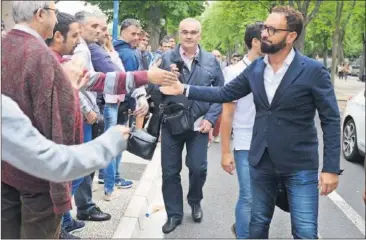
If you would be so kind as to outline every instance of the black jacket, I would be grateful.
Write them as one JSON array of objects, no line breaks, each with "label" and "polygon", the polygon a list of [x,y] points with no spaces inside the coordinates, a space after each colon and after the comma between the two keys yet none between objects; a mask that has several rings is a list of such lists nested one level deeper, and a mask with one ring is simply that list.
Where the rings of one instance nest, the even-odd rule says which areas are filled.
[{"label": "black jacket", "polygon": [[[219,64],[216,59],[211,53],[207,52],[200,47],[199,53],[192,62],[191,73],[185,64],[181,76],[180,81],[186,84],[201,86],[224,86],[224,77]],[[214,126],[222,110],[222,105],[218,103],[211,103],[199,101],[194,101],[188,100],[184,95],[177,96],[163,96],[163,103],[167,104],[171,102],[176,102],[183,103],[187,107],[191,106],[191,112],[193,115],[195,120],[202,116],[213,124]],[[180,44],[174,49],[167,52],[162,55],[162,61],[160,68],[170,71],[170,65],[175,64],[179,65],[179,63],[184,64],[179,52]]]}]

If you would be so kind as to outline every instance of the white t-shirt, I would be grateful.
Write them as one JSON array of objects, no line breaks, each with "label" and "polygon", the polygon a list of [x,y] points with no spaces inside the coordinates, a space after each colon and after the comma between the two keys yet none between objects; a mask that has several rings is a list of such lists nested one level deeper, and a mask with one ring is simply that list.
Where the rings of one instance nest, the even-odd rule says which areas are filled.
[{"label": "white t-shirt", "polygon": [[[249,150],[252,137],[252,133],[255,117],[256,111],[253,99],[253,95],[252,93],[240,99],[236,103],[236,109],[233,118],[233,132],[234,136],[233,143],[235,150]],[[225,84],[226,84],[242,73],[247,66],[251,63],[246,55],[241,61],[234,65],[230,65],[224,69]]]}]

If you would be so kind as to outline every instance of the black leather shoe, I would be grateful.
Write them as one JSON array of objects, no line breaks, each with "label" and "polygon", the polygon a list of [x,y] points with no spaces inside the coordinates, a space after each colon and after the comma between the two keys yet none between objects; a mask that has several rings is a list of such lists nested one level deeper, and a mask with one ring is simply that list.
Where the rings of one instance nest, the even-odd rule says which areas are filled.
[{"label": "black leather shoe", "polygon": [[87,212],[77,213],[77,218],[78,220],[87,221],[106,221],[111,219],[111,215],[107,213],[105,213],[98,207],[94,207],[89,211]]},{"label": "black leather shoe", "polygon": [[235,238],[239,238],[237,236],[236,230],[236,226],[235,223],[234,223],[231,228],[232,233],[234,234]]},{"label": "black leather shoe", "polygon": [[191,206],[192,210],[192,217],[194,221],[194,222],[198,222],[198,223],[202,221],[203,216],[203,212],[201,206],[197,204]]},{"label": "black leather shoe", "polygon": [[175,230],[176,227],[182,223],[182,220],[179,218],[171,217],[173,218],[168,218],[167,222],[163,225],[162,230],[164,234],[167,234]]}]

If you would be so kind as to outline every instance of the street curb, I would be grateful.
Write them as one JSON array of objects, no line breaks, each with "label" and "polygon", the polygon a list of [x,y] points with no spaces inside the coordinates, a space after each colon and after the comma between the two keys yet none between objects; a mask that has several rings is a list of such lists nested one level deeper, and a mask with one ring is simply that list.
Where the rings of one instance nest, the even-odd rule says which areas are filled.
[{"label": "street curb", "polygon": [[159,171],[161,164],[160,158],[161,154],[160,147],[160,143],[156,149],[152,160],[147,166],[145,171],[142,176],[136,189],[132,196],[122,217],[114,233],[112,238],[137,238],[140,232],[143,228],[143,224],[145,219],[145,215],[154,198],[156,191],[155,184],[156,184]]}]

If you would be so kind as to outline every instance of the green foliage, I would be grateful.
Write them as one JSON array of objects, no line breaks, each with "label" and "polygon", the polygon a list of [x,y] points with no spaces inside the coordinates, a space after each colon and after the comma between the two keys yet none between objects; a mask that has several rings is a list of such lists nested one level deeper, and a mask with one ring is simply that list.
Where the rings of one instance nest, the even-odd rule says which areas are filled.
[{"label": "green foliage", "polygon": [[365,31],[366,22],[365,19],[365,11],[366,5],[365,1],[356,1],[356,5],[352,13],[351,18],[345,30],[344,47],[345,54],[346,56],[351,58],[355,58],[360,56],[363,48],[362,43],[362,35]]},{"label": "green foliage", "polygon": [[[327,45],[327,51],[331,50],[332,42],[332,36],[335,30],[335,21],[336,1],[326,1],[321,5],[319,12],[307,28],[307,32],[305,44],[305,54],[312,56],[322,53],[324,39],[326,39]],[[344,1],[344,6],[341,19],[341,28],[345,27],[345,29],[340,29],[345,31],[344,39],[343,40],[345,57],[354,57],[359,56],[362,51],[362,34],[365,30],[365,1],[356,1],[355,7],[352,10],[353,1]],[[347,20],[349,13],[350,14],[349,23]]]},{"label": "green foliage", "polygon": [[[262,4],[257,1],[223,1],[221,2],[214,2],[209,6],[201,17],[202,27],[203,27],[202,44],[208,50],[217,49],[225,53],[229,48],[233,48],[236,45],[243,46],[243,38],[246,25],[259,21],[263,21],[269,12]],[[238,52],[242,52],[242,48],[240,48]],[[269,6],[269,2],[264,2]]]},{"label": "green foliage", "polygon": [[[149,1],[145,0],[133,1],[124,1],[120,0],[119,3],[119,17],[120,23],[123,19],[130,18],[134,18],[139,19],[143,26],[146,26],[152,15],[157,19],[163,18],[166,20],[168,28],[168,33],[173,33],[177,28],[177,26],[181,20],[187,17],[191,17],[198,16],[204,11],[204,1]],[[113,1],[109,1],[87,0],[90,4],[96,5],[104,12],[107,14],[110,20],[113,18]],[[151,12],[153,8],[155,12]]]}]

